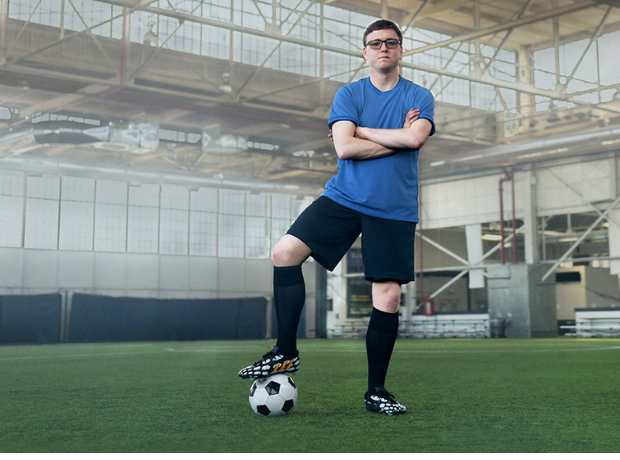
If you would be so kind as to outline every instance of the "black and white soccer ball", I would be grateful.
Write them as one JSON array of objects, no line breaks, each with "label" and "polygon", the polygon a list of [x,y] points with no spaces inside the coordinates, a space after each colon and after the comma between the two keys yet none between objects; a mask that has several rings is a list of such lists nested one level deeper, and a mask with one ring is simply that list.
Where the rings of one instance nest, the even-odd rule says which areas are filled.
[{"label": "black and white soccer ball", "polygon": [[293,410],[297,402],[298,396],[298,390],[296,385],[292,378],[283,374],[277,374],[265,379],[255,380],[250,388],[249,397],[249,402],[252,409],[256,414],[264,416],[279,416],[288,414]]}]

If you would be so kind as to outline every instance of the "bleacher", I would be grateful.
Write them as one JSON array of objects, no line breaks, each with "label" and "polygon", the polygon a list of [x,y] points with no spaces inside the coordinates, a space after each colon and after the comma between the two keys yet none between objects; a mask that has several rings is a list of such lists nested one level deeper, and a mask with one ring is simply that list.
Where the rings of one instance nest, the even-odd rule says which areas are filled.
[{"label": "bleacher", "polygon": [[620,337],[620,308],[588,308],[584,309],[575,309],[575,326],[564,326],[572,330],[568,335],[584,338],[609,338]]},{"label": "bleacher", "polygon": [[488,313],[472,313],[468,312],[456,313],[445,313],[441,312],[430,316],[420,315],[413,315],[411,320],[401,322],[399,336],[409,338],[481,338],[490,337],[490,319]]},{"label": "bleacher", "polygon": [[[488,313],[457,312],[446,313],[442,312],[429,316],[415,314],[408,320],[401,320],[399,327],[399,337],[404,338],[481,338],[490,337],[490,319]],[[365,338],[369,317],[364,318],[350,318],[345,320],[340,324],[328,329],[328,338]]]},{"label": "bleacher", "polygon": [[361,338],[365,337],[368,325],[369,317],[363,318],[352,318],[346,319],[343,323],[328,329],[328,338]]}]

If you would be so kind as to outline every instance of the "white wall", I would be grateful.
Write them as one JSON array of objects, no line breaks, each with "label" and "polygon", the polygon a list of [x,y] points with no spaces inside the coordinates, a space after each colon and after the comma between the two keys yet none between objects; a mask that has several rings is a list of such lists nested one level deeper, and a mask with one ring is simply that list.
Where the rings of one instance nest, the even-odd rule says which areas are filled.
[{"label": "white wall", "polygon": [[[536,186],[536,216],[543,216],[593,210],[593,203],[616,199],[617,190],[615,158],[610,158],[594,161],[583,161],[568,165],[542,167],[531,171],[532,179],[529,172],[515,172],[515,207],[516,217],[520,219],[527,217],[526,208],[530,203],[523,199],[529,195],[526,190],[534,179]],[[429,229],[498,221],[500,208],[499,181],[505,175],[498,174],[423,184],[421,196],[423,227]],[[503,190],[505,219],[511,218],[512,214],[511,182],[503,182]]]},{"label": "white wall", "polygon": [[[0,170],[0,295],[20,295],[59,292],[69,304],[74,292],[116,296],[190,299],[194,298],[273,297],[271,250],[307,202],[304,197],[283,194],[190,185],[148,183],[68,176],[53,173],[39,174]],[[306,319],[307,335],[314,336],[315,265],[311,262],[304,267],[307,288]]]}]

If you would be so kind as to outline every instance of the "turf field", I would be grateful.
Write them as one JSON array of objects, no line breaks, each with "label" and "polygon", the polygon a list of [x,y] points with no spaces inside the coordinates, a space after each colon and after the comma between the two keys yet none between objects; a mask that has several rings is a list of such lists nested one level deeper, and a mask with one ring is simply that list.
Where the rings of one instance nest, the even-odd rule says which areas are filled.
[{"label": "turf field", "polygon": [[300,342],[302,367],[294,378],[299,388],[299,404],[289,416],[274,418],[259,417],[251,411],[246,397],[251,384],[236,377],[237,370],[259,358],[271,346],[271,342],[174,342],[0,347],[0,452],[478,452],[620,452],[620,339],[488,339],[398,340],[386,386],[409,408],[406,415],[391,417],[367,413],[363,406],[366,375],[364,342],[360,340],[304,340]]}]

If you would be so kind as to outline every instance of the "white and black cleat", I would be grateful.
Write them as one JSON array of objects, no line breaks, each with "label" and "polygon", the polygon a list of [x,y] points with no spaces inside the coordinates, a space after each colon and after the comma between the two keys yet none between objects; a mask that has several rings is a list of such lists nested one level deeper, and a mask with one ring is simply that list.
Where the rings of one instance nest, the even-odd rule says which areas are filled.
[{"label": "white and black cleat", "polygon": [[238,376],[244,379],[257,380],[265,379],[272,375],[279,374],[295,374],[299,369],[300,362],[298,353],[296,356],[283,356],[276,345],[271,351],[263,355],[262,359],[251,365],[246,367],[239,371]]}]

